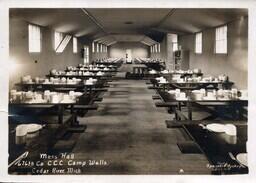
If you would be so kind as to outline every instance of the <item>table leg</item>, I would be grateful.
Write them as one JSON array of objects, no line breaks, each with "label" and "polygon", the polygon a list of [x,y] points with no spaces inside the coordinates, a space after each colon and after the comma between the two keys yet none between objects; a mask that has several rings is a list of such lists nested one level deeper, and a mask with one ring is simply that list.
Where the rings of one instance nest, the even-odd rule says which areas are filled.
[{"label": "table leg", "polygon": [[58,105],[58,120],[59,124],[62,124],[63,122],[63,118],[64,106],[62,105]]},{"label": "table leg", "polygon": [[[181,113],[181,103],[179,101],[178,105],[178,109]],[[177,120],[181,120],[181,119],[177,114],[176,112],[177,118]]]},{"label": "table leg", "polygon": [[191,102],[187,102],[188,118],[190,120],[192,120],[192,106]]}]

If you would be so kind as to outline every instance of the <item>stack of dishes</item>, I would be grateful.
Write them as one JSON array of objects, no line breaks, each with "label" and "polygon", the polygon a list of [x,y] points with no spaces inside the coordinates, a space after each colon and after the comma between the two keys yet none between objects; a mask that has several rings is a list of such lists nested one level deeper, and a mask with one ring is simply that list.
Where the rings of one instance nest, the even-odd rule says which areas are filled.
[{"label": "stack of dishes", "polygon": [[163,74],[168,74],[170,72],[168,70],[164,70],[160,72]]},{"label": "stack of dishes", "polygon": [[224,133],[230,136],[236,136],[237,134],[237,130],[235,125],[231,124],[222,124],[216,123],[212,123],[207,125],[206,126],[205,128],[210,131],[218,133]]},{"label": "stack of dishes", "polygon": [[237,154],[236,158],[238,162],[242,164],[243,165],[248,166],[248,157],[247,153],[240,153],[238,154]]},{"label": "stack of dishes", "polygon": [[69,95],[70,94],[64,94],[62,100],[61,99],[60,103],[74,103],[75,102],[74,97]]},{"label": "stack of dishes", "polygon": [[202,100],[204,96],[204,93],[200,90],[193,90],[191,93],[191,99],[194,100]]},{"label": "stack of dishes", "polygon": [[96,75],[99,76],[103,76],[105,74],[103,72],[99,71],[99,73],[98,71]]},{"label": "stack of dishes", "polygon": [[157,71],[153,70],[151,70],[150,69],[149,74],[157,74]]},{"label": "stack of dishes", "polygon": [[196,68],[192,71],[194,72],[192,73],[199,74],[201,73],[201,69]]},{"label": "stack of dishes", "polygon": [[215,90],[211,91],[213,92],[208,91],[206,96],[202,98],[205,100],[216,100],[217,98],[217,94]]},{"label": "stack of dishes", "polygon": [[39,135],[39,129],[40,131],[43,127],[42,125],[36,124],[20,124],[22,125],[18,125],[15,130],[16,132],[16,136],[15,140],[16,144],[25,144],[27,139],[27,138],[31,138],[35,137]]}]

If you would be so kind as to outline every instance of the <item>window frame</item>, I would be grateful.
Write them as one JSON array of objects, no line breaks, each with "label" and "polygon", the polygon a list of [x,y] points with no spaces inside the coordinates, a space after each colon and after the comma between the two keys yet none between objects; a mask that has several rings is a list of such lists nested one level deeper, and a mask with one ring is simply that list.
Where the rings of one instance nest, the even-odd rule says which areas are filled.
[{"label": "window frame", "polygon": [[[199,55],[203,53],[203,32],[202,31],[200,32],[195,33],[194,48],[194,53]],[[201,37],[201,45],[200,43],[201,46],[199,51],[201,52],[198,52],[197,47],[198,43],[197,40],[197,36],[200,35],[201,35],[200,39]]]},{"label": "window frame", "polygon": [[[31,54],[40,54],[42,51],[42,27],[38,25],[30,23],[29,22],[27,28],[28,26],[28,53]],[[31,44],[34,44],[31,42],[35,41],[35,39],[31,39],[30,25],[31,26],[33,26],[39,28],[39,32],[40,36],[39,34],[39,39],[36,40],[39,40],[39,51],[32,51],[33,49],[31,51],[31,46],[32,48]]]},{"label": "window frame", "polygon": [[96,53],[99,53],[99,43],[96,43]]},{"label": "window frame", "polygon": [[[214,47],[214,54],[219,55],[228,55],[228,24],[224,24],[224,25],[219,26],[215,28]],[[217,29],[221,29],[219,28],[226,28],[225,32],[226,36],[225,34],[225,39],[223,39],[217,40]],[[217,52],[217,41],[222,41],[224,40],[225,42],[225,51],[227,52]]]},{"label": "window frame", "polygon": [[[64,33],[56,31],[55,29],[54,31],[54,50],[57,54],[56,49],[57,51],[57,47],[58,48],[65,37]],[[57,46],[56,41],[57,40],[56,37],[57,32],[60,36],[61,34],[62,40],[60,40],[60,41]]]},{"label": "window frame", "polygon": [[[172,42],[171,40],[172,44],[172,51],[174,52],[179,50],[178,42],[178,34],[173,34],[171,35],[176,35],[176,39],[177,39],[175,42],[173,38],[172,37]],[[175,46],[174,47],[174,45],[175,45]],[[175,48],[177,49],[174,49]]]},{"label": "window frame", "polygon": [[78,53],[78,42],[77,37],[73,36],[73,53],[76,54]]},{"label": "window frame", "polygon": [[[84,53],[83,58],[84,56],[83,62],[86,66],[86,63],[88,66],[89,62],[90,56],[89,46],[88,45],[84,45],[83,50],[84,48]],[[84,61],[88,60],[87,61],[87,62]]]}]

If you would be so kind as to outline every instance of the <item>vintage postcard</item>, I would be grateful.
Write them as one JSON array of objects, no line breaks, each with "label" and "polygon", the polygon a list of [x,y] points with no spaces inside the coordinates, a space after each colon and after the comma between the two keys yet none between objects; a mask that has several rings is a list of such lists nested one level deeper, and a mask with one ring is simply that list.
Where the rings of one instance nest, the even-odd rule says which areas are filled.
[{"label": "vintage postcard", "polygon": [[234,181],[252,181],[255,161],[251,156],[254,152],[253,131],[254,125],[253,110],[255,109],[254,84],[256,17],[254,12],[256,5],[253,1],[211,1],[207,2],[199,1],[176,2],[168,1],[153,2],[131,1],[94,1],[1,1],[4,28],[0,40],[2,57],[1,62],[1,100],[1,133],[1,153],[3,153],[2,181],[55,181],[61,179],[61,181],[80,181],[84,180],[97,181],[98,175],[103,175],[110,179],[109,175],[115,175],[112,180],[143,181],[166,181],[170,180],[192,182],[203,177],[213,181],[221,178]]}]

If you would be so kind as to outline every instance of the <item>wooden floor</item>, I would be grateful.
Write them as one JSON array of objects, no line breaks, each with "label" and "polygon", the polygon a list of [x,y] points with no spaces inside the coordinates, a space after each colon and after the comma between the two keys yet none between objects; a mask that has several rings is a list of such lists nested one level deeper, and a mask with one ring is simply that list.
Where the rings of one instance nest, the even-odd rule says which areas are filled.
[{"label": "wooden floor", "polygon": [[208,162],[202,154],[182,154],[177,145],[177,141],[184,140],[184,136],[179,129],[167,129],[165,123],[165,119],[171,119],[171,115],[167,113],[165,109],[160,109],[155,107],[152,98],[154,91],[147,89],[146,80],[131,80],[119,79],[110,83],[110,87],[104,95],[104,99],[99,105],[99,110],[90,112],[83,118],[79,118],[80,124],[87,124],[87,130],[80,135],[73,151],[75,154],[76,159],[87,160],[105,160],[108,164],[105,166],[87,166],[83,168],[83,174],[177,174],[181,173],[186,174],[208,174],[211,172],[205,167]]}]

